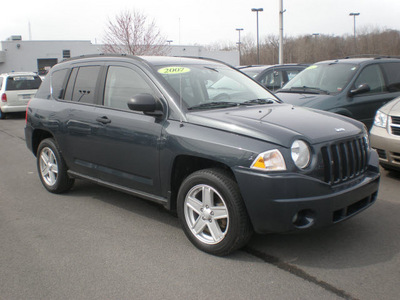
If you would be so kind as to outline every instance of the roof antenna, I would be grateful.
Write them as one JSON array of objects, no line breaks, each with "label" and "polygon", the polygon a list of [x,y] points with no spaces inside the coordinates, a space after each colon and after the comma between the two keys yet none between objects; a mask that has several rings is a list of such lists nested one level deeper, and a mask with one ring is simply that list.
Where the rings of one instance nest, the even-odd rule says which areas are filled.
[{"label": "roof antenna", "polygon": [[[180,116],[180,127],[181,127],[185,126],[183,125],[182,112],[182,73],[180,73],[179,76],[179,104],[181,113]],[[182,67],[182,57],[180,57],[180,64]]]}]

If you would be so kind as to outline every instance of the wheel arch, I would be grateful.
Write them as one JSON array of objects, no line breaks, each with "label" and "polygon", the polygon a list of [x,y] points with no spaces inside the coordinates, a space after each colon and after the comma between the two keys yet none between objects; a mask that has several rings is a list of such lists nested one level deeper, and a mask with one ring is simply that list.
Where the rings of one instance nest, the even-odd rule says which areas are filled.
[{"label": "wheel arch", "polygon": [[177,197],[179,189],[184,179],[191,174],[197,171],[205,169],[213,168],[225,170],[232,178],[236,181],[234,174],[229,166],[223,163],[213,160],[205,158],[187,155],[180,155],[175,158],[171,171],[170,178],[171,178],[170,187],[171,194],[170,201],[170,209],[175,211],[177,207]]},{"label": "wheel arch", "polygon": [[40,142],[47,138],[54,138],[53,134],[48,131],[40,129],[37,129],[33,131],[32,136],[32,142],[31,140],[32,146],[32,151],[35,156],[37,155],[37,152]]}]

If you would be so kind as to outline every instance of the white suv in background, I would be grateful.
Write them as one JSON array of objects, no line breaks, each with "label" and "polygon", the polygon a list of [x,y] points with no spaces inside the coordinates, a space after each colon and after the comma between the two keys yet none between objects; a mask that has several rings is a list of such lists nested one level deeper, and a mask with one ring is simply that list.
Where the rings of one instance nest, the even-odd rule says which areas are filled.
[{"label": "white suv in background", "polygon": [[26,110],[26,106],[30,99],[34,96],[42,81],[40,77],[36,74],[32,72],[14,72],[10,73],[5,73],[0,75],[0,119],[4,119],[7,113],[16,112],[22,112]]}]

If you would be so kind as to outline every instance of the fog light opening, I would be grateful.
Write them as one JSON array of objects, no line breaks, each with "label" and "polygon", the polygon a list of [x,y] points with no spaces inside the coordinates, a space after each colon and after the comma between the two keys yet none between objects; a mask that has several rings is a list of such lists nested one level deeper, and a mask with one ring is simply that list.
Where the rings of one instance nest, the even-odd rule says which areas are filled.
[{"label": "fog light opening", "polygon": [[299,229],[305,229],[310,227],[314,225],[315,221],[315,215],[314,211],[306,209],[307,210],[302,210],[298,212],[293,216],[292,221],[294,226]]}]

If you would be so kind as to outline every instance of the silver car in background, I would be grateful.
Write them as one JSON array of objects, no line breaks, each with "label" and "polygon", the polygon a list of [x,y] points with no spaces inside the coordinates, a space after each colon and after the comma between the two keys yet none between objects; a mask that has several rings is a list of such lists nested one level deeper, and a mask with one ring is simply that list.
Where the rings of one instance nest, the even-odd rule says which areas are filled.
[{"label": "silver car in background", "polygon": [[29,101],[34,96],[42,81],[40,77],[36,74],[32,72],[13,72],[7,73],[0,74],[0,119],[6,119],[6,114],[16,112],[24,112]]},{"label": "silver car in background", "polygon": [[396,98],[379,109],[376,114],[373,126],[370,132],[371,146],[377,150],[379,156],[380,164],[383,168],[388,169],[396,170],[400,171],[400,97]]}]

